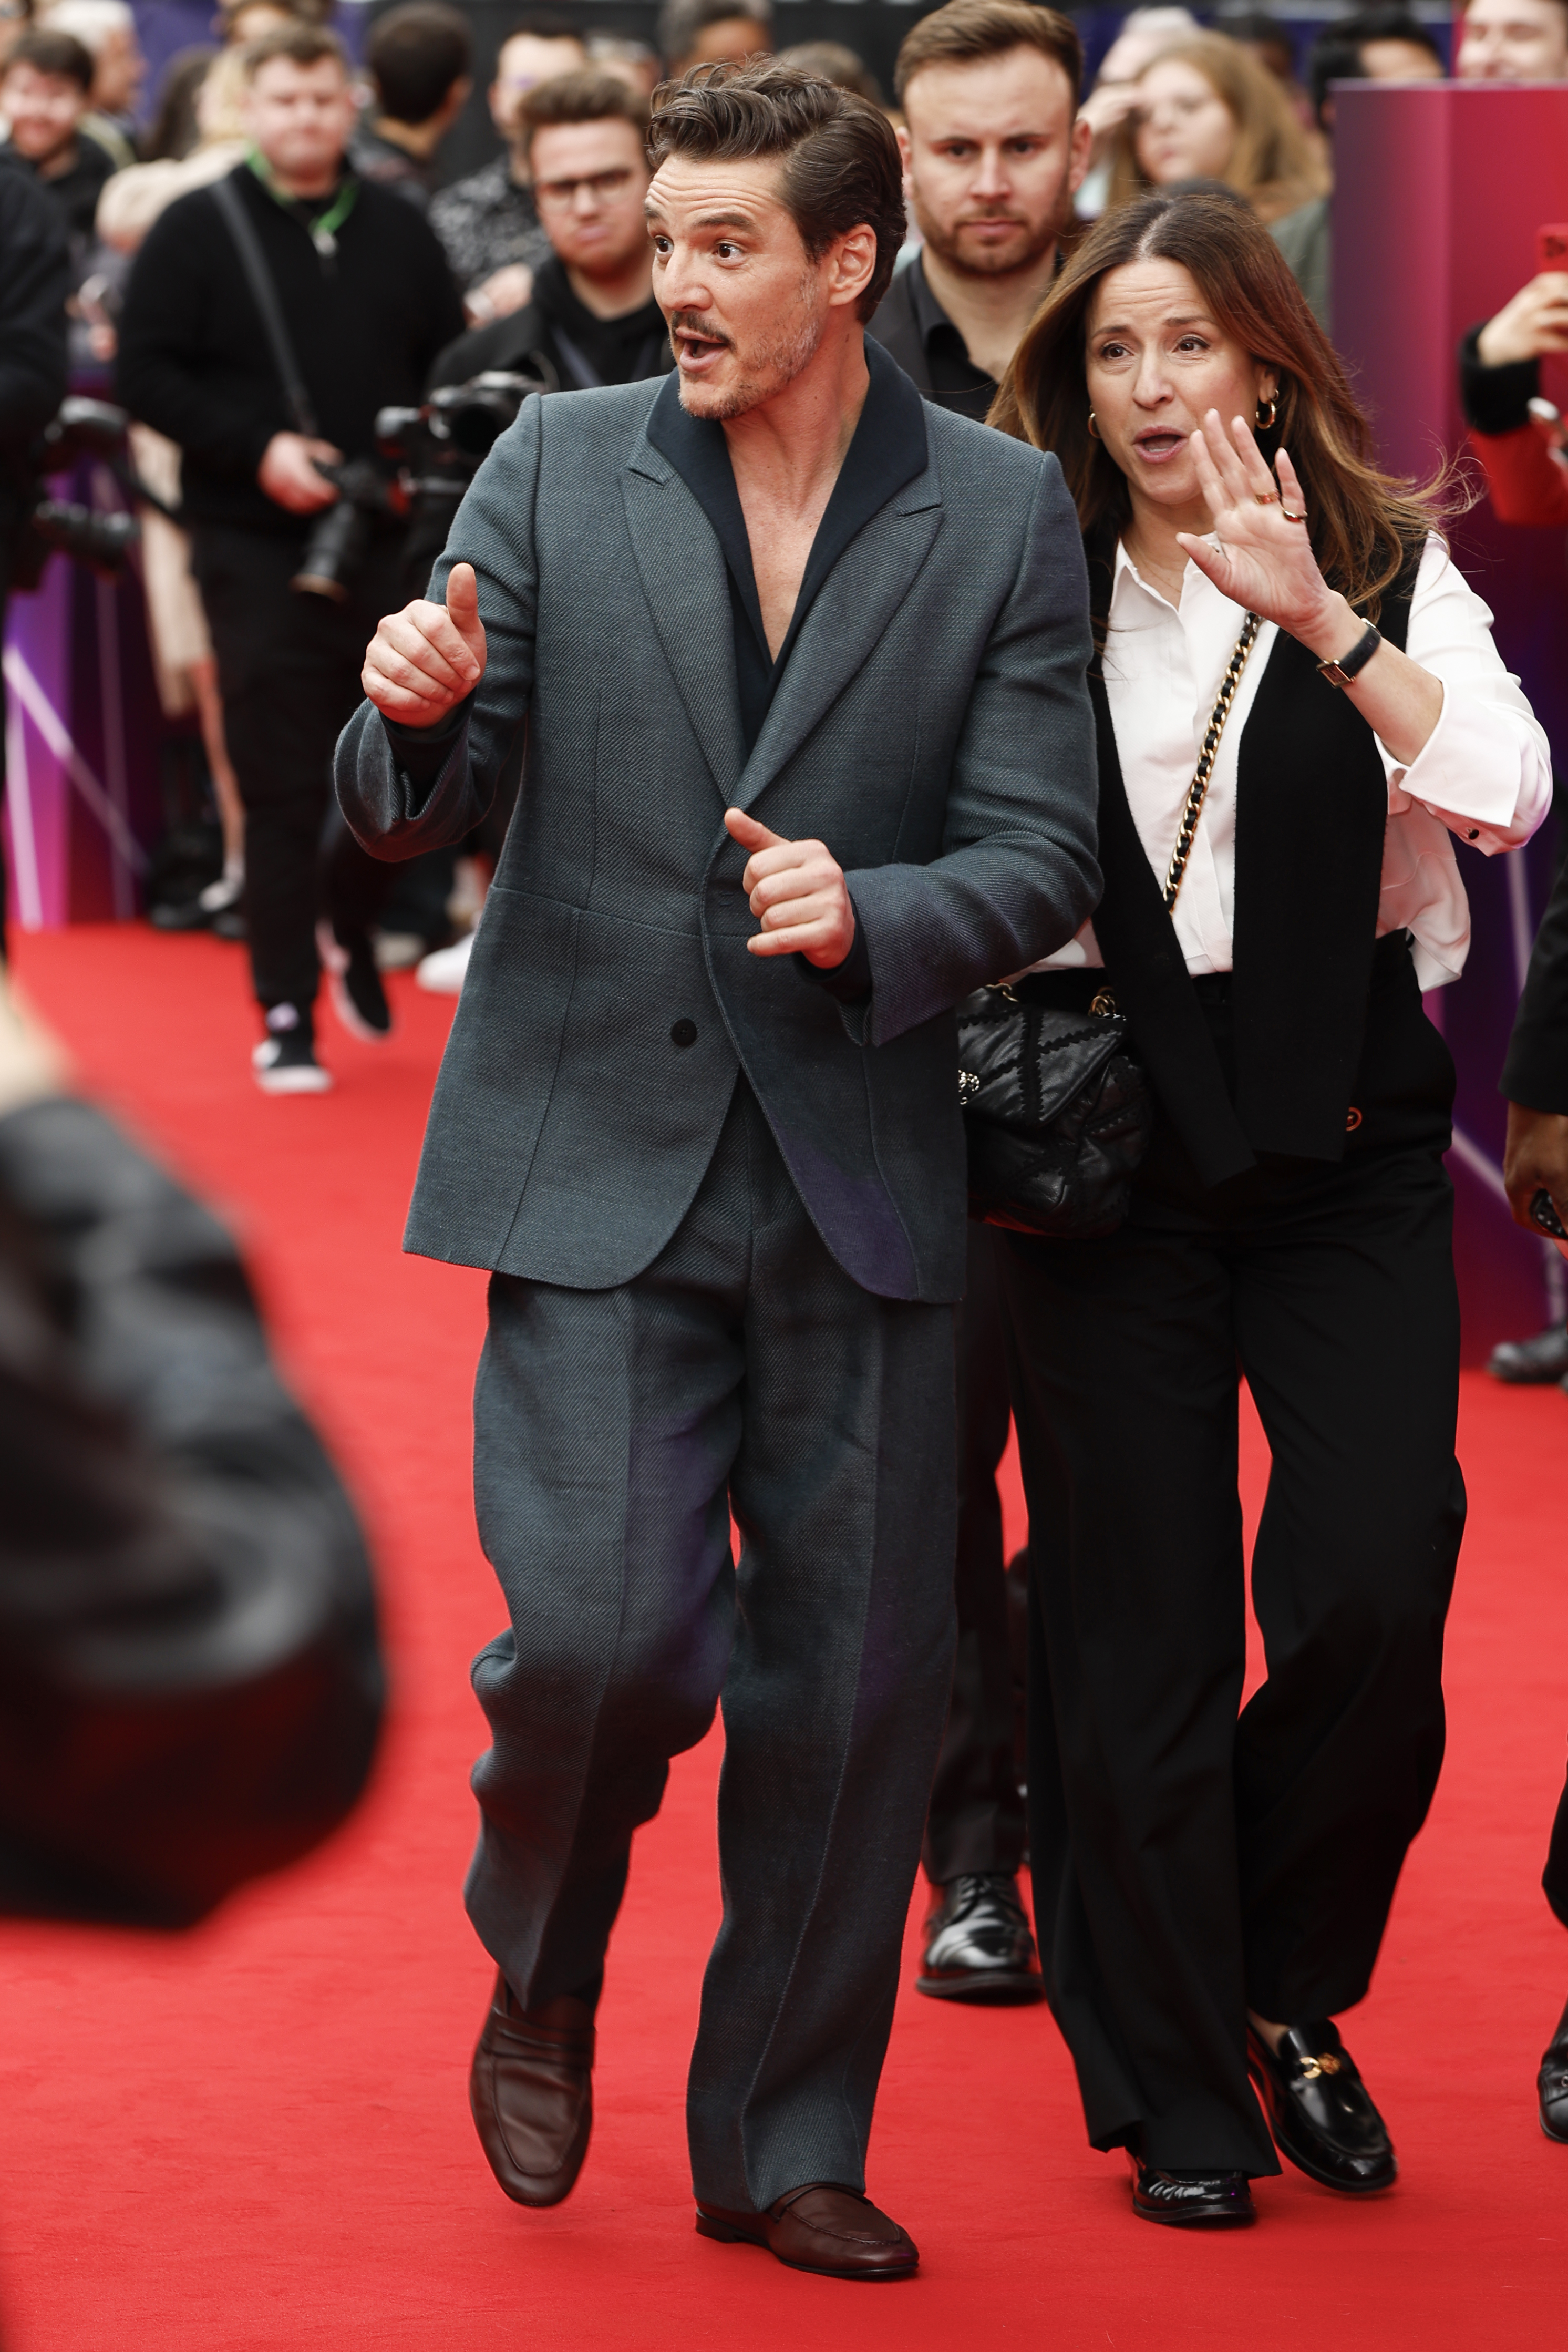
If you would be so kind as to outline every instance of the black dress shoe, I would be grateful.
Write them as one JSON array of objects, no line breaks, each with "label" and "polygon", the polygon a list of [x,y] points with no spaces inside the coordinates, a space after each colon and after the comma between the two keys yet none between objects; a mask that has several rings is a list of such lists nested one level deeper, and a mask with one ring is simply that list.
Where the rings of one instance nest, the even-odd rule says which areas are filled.
[{"label": "black dress shoe", "polygon": [[1568,2011],[1564,2012],[1549,2046],[1542,2056],[1537,2080],[1540,2121],[1542,2131],[1551,2139],[1568,2145]]},{"label": "black dress shoe", "polygon": [[1545,1384],[1561,1381],[1568,1372],[1568,1328],[1557,1323],[1528,1339],[1501,1343],[1494,1349],[1486,1367],[1491,1376],[1509,1384]]},{"label": "black dress shoe", "polygon": [[1033,1939],[1018,1893],[1016,1878],[1006,1874],[978,1874],[959,1876],[938,1890],[940,1898],[926,1917],[923,1972],[915,1979],[917,1991],[929,1996],[977,2003],[1019,2004],[1043,1999],[1044,1989]]},{"label": "black dress shoe", "polygon": [[1257,2217],[1248,2174],[1237,2171],[1208,2172],[1187,2168],[1173,2169],[1148,2166],[1128,2153],[1133,2174],[1133,2208],[1137,2217],[1177,2227],[1239,2227],[1253,2223]]},{"label": "black dress shoe", "polygon": [[1350,2193],[1368,2193],[1390,2188],[1397,2177],[1397,2164],[1388,2132],[1333,2022],[1322,2019],[1288,2029],[1276,2054],[1251,2026],[1248,2037],[1249,2071],[1257,2088],[1280,2153],[1321,2185]]},{"label": "black dress shoe", "polygon": [[482,2146],[497,2182],[508,2197],[524,2205],[544,2208],[560,2202],[574,2186],[587,2150],[591,2126],[591,2077],[595,2043],[592,2012],[585,2001],[565,1995],[525,2012],[504,1977],[498,1973],[492,2003],[476,2050],[470,2075],[470,2105]]}]

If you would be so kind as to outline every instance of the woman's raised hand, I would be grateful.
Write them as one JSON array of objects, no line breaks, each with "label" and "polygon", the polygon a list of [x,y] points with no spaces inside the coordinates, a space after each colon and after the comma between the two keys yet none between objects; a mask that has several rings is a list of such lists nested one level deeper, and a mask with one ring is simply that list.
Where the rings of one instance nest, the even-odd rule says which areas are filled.
[{"label": "woman's raised hand", "polygon": [[1184,552],[1231,601],[1309,643],[1333,630],[1343,603],[1327,587],[1313,553],[1306,522],[1287,518],[1306,516],[1304,494],[1285,450],[1277,453],[1277,484],[1245,419],[1234,417],[1228,432],[1218,410],[1210,410],[1189,439],[1200,487],[1219,546],[1189,532],[1176,535]]}]

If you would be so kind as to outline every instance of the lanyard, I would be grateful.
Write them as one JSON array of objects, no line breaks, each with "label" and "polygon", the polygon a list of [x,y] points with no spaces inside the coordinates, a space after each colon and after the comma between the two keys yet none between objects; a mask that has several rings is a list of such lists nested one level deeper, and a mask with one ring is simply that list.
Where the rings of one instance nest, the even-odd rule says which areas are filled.
[{"label": "lanyard", "polygon": [[353,175],[346,174],[329,209],[312,220],[302,210],[300,201],[287,195],[277,186],[270,166],[259,151],[252,147],[246,157],[249,167],[279,206],[302,224],[324,263],[333,261],[337,253],[337,233],[354,207],[361,184]]}]

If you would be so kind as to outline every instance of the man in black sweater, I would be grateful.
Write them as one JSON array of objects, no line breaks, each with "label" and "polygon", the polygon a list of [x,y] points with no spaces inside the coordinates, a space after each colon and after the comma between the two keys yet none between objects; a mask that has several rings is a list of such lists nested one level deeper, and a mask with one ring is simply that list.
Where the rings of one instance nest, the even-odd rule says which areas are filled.
[{"label": "man in black sweater", "polygon": [[[67,327],[65,305],[68,289],[68,256],[65,228],[47,195],[26,171],[0,170],[0,637],[3,634],[18,529],[31,505],[36,485],[29,463],[30,447],[59,405],[67,385]],[[0,801],[5,790],[5,692],[0,673]],[[5,869],[0,845],[0,958],[5,948]]]},{"label": "man in black sweater", "polygon": [[648,101],[620,77],[591,69],[555,77],[528,92],[518,109],[518,142],[552,254],[538,269],[531,299],[522,309],[463,335],[436,362],[435,383],[457,383],[486,369],[527,370],[566,390],[643,380],[669,370],[674,359],[664,320],[652,293],[652,252],[643,209],[650,178],[644,144],[649,117]]},{"label": "man in black sweater", "polygon": [[[267,34],[249,52],[248,125],[256,152],[225,182],[181,198],[162,215],[141,247],[129,289],[120,341],[119,393],[128,408],[182,447],[183,509],[218,663],[227,737],[246,809],[246,905],[254,982],[267,1033],[255,1057],[256,1080],[270,1093],[319,1092],[331,1082],[316,1059],[313,1020],[320,940],[340,1017],[355,1034],[384,1037],[391,1022],[368,935],[386,879],[338,822],[328,827],[330,759],[337,734],[358,703],[362,652],[381,614],[399,603],[402,527],[390,513],[375,519],[362,560],[349,568],[338,597],[296,590],[313,526],[340,493],[327,469],[372,456],[377,408],[418,401],[434,354],[461,330],[462,310],[437,240],[410,205],[344,170],[356,112],[344,51],[329,32],[299,23]],[[293,351],[305,399],[291,398],[224,207],[232,191],[259,247]],[[327,919],[316,929],[319,887]]]}]

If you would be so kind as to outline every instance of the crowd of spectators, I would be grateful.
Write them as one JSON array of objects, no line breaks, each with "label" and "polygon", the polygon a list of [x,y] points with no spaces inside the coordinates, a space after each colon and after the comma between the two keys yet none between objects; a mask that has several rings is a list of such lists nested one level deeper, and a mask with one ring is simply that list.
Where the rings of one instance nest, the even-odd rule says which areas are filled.
[{"label": "crowd of spectators", "polygon": [[[813,41],[782,52],[788,61],[889,108],[903,144],[911,225],[903,263],[875,330],[929,394],[982,417],[1010,353],[1082,224],[1150,190],[1223,184],[1270,229],[1322,324],[1333,331],[1332,181],[1336,84],[1351,79],[1410,81],[1445,75],[1444,44],[1404,0],[1374,0],[1302,43],[1268,12],[1231,7],[1202,21],[1179,5],[1131,10],[1080,100],[1075,68],[1027,37],[988,68],[978,141],[956,146],[941,71],[885,94],[862,58],[840,42]],[[428,321],[426,390],[490,369],[562,387],[628,380],[668,364],[638,226],[641,129],[659,79],[774,47],[771,0],[664,0],[654,48],[548,8],[521,15],[500,43],[485,96],[499,152],[466,176],[443,169],[443,146],[467,104],[476,69],[470,17],[445,0],[408,0],[374,19],[352,85],[351,130],[336,168],[357,186],[391,192],[424,217],[462,305],[465,337]],[[259,42],[325,26],[331,0],[223,0],[211,41],[174,55],[144,108],[145,68],[128,0],[10,0],[0,21],[0,169],[26,173],[59,217],[68,241],[72,379],[130,401],[135,472],[145,488],[142,569],[157,691],[171,724],[198,723],[221,840],[205,876],[180,865],[153,912],[162,924],[246,935],[244,793],[225,737],[220,656],[192,572],[188,530],[211,473],[210,438],[188,420],[213,397],[197,367],[180,436],[158,427],[139,367],[117,357],[127,302],[144,312],[152,277],[136,257],[166,215],[241,172],[255,151],[253,67]],[[349,941],[361,1025],[383,1034],[384,1002],[374,967],[431,956],[430,985],[460,983],[465,926],[483,898],[483,859],[401,876],[370,937]],[[1472,80],[1568,77],[1568,8],[1562,0],[1474,0],[1454,28],[1452,71]],[[1505,393],[1511,430],[1521,377],[1500,369],[1490,394],[1482,356],[1471,348],[1466,383],[1494,425]],[[424,506],[405,550],[413,570],[429,560],[444,508]],[[364,438],[377,406],[405,395],[407,367],[365,388]],[[299,515],[253,478],[241,500],[278,520]],[[311,467],[309,498],[331,505],[343,488]],[[258,400],[283,397],[257,343]],[[977,206],[1009,219],[976,227]]]}]

